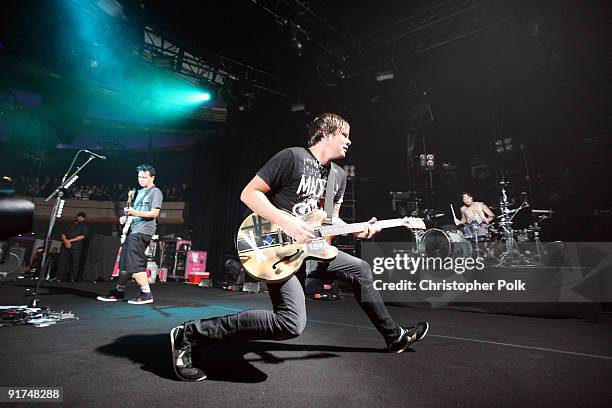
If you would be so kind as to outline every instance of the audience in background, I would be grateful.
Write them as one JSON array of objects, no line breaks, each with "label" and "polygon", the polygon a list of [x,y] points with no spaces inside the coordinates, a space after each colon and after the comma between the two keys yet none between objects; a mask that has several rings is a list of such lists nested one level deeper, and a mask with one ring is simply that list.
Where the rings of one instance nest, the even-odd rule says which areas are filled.
[{"label": "audience in background", "polygon": [[[125,201],[130,187],[121,182],[117,182],[113,184],[95,184],[83,182],[79,179],[68,191],[64,197],[68,199],[91,200],[100,200]],[[33,179],[31,183],[27,183],[26,177],[22,176],[17,178],[15,185],[18,194],[34,197],[45,197],[51,194],[60,183],[60,178],[42,177]],[[181,183],[175,186],[160,187],[167,201],[184,201],[188,199],[187,194],[187,183]]]}]

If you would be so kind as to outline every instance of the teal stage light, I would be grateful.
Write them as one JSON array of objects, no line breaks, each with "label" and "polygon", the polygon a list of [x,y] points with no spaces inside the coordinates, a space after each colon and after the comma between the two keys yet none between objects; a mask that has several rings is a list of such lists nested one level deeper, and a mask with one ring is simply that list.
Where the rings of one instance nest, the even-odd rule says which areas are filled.
[{"label": "teal stage light", "polygon": [[193,96],[194,100],[197,101],[208,101],[212,98],[211,97],[210,93],[206,92],[201,92],[203,93],[198,93]]}]

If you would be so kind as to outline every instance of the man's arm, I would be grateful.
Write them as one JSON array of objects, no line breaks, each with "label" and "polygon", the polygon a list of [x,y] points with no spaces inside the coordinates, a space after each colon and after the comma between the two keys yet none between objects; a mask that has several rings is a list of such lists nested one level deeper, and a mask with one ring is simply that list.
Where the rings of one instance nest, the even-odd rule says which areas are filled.
[{"label": "man's arm", "polygon": [[144,218],[158,218],[160,213],[160,208],[155,208],[149,211],[144,212],[140,211],[138,211],[132,208],[128,208],[126,211],[126,215]]},{"label": "man's arm", "polygon": [[[357,239],[368,239],[372,237],[376,234],[381,231],[381,228],[373,225],[367,225],[365,230],[361,232],[353,234]],[[334,223],[343,224],[347,224],[340,218],[339,214],[341,206],[341,203],[336,203],[334,206],[334,210],[333,219]],[[374,216],[367,222],[370,224],[374,224],[377,220]]]},{"label": "man's arm", "polygon": [[460,225],[465,224],[467,221],[464,207],[461,207],[460,210],[461,214],[461,218],[460,220],[456,218],[455,217],[454,221],[457,226]]},{"label": "man's arm", "polygon": [[339,211],[340,213],[341,203],[336,203],[334,204],[333,217],[333,221],[334,223],[343,224],[347,224],[340,218]]},{"label": "man's arm", "polygon": [[490,208],[483,203],[481,204],[481,208],[487,217],[486,217],[485,221],[488,223],[492,221],[495,217],[495,214],[489,209]]},{"label": "man's arm", "polygon": [[60,236],[63,243],[66,248],[71,248],[71,244],[64,233],[63,232]]},{"label": "man's arm", "polygon": [[304,243],[314,238],[314,232],[311,226],[300,219],[289,214],[275,207],[269,200],[265,194],[272,189],[260,176],[256,175],[244,188],[240,197],[241,201],[251,209],[256,214],[267,219],[273,223],[278,225],[288,234],[298,242]]},{"label": "man's arm", "polygon": [[86,237],[83,235],[79,235],[75,237],[70,239],[67,239],[68,242],[72,243],[84,240]]},{"label": "man's arm", "polygon": [[163,200],[163,196],[161,192],[157,187],[151,193],[151,210],[147,211],[138,211],[133,208],[126,209],[126,215],[136,216],[142,218],[158,218],[160,214],[161,209]]}]

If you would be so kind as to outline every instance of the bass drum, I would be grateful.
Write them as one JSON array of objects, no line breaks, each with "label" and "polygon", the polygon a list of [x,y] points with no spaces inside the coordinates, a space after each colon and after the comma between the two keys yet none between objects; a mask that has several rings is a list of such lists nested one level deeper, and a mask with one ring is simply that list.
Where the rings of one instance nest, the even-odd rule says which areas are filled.
[{"label": "bass drum", "polygon": [[472,246],[470,242],[466,240],[462,233],[459,231],[443,231],[439,229],[428,229],[423,235],[421,240],[423,249],[427,257],[438,257],[442,258],[449,257],[469,257],[472,252]]}]

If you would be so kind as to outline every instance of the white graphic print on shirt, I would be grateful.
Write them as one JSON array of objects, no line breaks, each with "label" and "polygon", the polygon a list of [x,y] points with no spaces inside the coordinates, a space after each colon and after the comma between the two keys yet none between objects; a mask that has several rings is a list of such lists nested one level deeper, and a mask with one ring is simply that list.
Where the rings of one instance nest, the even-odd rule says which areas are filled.
[{"label": "white graphic print on shirt", "polygon": [[303,169],[300,183],[297,189],[296,193],[298,197],[298,202],[292,207],[292,213],[297,216],[300,216],[317,209],[321,208],[319,203],[325,191],[327,179],[322,177],[322,172],[324,171],[324,167],[314,159],[306,157],[303,160]]}]

